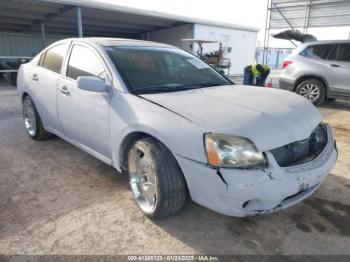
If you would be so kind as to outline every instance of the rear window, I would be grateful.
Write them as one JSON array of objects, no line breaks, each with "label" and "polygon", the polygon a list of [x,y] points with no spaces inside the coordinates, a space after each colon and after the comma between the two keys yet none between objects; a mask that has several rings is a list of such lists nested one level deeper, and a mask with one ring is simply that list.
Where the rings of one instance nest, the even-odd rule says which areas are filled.
[{"label": "rear window", "polygon": [[350,44],[340,44],[338,52],[337,59],[339,61],[350,62]]},{"label": "rear window", "polygon": [[54,72],[59,73],[61,72],[61,69],[64,57],[66,53],[68,45],[66,44],[60,44],[56,46],[55,46],[48,50],[47,51],[42,63],[42,67]]},{"label": "rear window", "polygon": [[302,56],[310,58],[325,59],[327,59],[334,45],[332,44],[327,44],[325,45],[316,45],[310,46],[303,50],[300,54]]}]

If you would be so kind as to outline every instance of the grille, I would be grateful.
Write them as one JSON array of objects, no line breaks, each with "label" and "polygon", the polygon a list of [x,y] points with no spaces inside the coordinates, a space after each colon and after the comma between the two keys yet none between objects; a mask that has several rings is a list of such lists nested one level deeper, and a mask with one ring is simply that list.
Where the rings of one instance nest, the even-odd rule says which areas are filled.
[{"label": "grille", "polygon": [[290,144],[271,150],[271,152],[278,164],[282,167],[286,167],[305,163],[310,161],[314,159],[322,152],[325,147],[327,143],[327,129],[325,125],[319,124],[312,133],[309,138],[301,141],[294,142]]}]

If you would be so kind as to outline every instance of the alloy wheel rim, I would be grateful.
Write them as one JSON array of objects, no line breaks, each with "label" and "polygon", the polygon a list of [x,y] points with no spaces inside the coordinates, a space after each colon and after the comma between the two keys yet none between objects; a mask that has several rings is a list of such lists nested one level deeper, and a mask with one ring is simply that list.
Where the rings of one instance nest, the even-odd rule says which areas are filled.
[{"label": "alloy wheel rim", "polygon": [[320,89],[317,85],[309,83],[310,84],[306,84],[301,87],[299,93],[300,95],[308,99],[313,102],[317,100],[320,96]]},{"label": "alloy wheel rim", "polygon": [[136,201],[141,210],[146,213],[151,214],[155,209],[157,204],[158,198],[157,181],[157,177],[155,171],[155,165],[154,161],[149,154],[145,153],[145,151],[140,148],[135,147],[130,151],[128,163],[128,168],[131,190]]},{"label": "alloy wheel rim", "polygon": [[31,102],[27,99],[26,99],[23,104],[23,115],[24,119],[25,127],[30,136],[34,136],[36,132],[36,118],[34,108]]}]

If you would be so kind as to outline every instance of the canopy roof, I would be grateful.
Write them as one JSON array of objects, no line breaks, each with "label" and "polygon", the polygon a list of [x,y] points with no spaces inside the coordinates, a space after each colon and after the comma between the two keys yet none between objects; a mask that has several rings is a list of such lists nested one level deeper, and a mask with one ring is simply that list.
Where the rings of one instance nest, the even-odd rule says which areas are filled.
[{"label": "canopy roof", "polygon": [[44,24],[46,33],[53,33],[77,36],[77,7],[81,7],[81,12],[84,36],[107,36],[137,38],[143,33],[184,24],[191,24],[195,23],[228,28],[250,31],[259,31],[256,28],[205,20],[173,15],[145,10],[121,6],[109,3],[105,3],[91,0],[4,0],[0,2],[0,31],[19,32],[23,33],[28,32],[40,32],[42,24]]}]

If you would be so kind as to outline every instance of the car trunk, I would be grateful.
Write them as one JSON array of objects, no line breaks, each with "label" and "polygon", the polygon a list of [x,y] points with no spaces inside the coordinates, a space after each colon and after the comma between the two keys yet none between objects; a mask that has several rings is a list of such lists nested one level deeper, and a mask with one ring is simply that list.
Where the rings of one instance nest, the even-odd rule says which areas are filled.
[{"label": "car trunk", "polygon": [[303,43],[312,42],[317,41],[317,38],[310,34],[304,34],[297,30],[286,30],[276,34],[271,35],[274,37],[274,38],[286,40],[294,40]]}]

